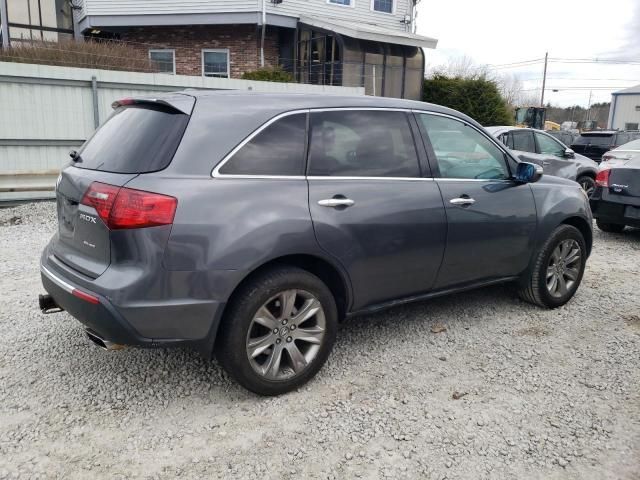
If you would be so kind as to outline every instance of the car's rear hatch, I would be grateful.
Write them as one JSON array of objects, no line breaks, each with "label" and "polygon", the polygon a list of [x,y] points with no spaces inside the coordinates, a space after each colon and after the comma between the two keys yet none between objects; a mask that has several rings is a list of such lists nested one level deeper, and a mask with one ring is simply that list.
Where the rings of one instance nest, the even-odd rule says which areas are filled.
[{"label": "car's rear hatch", "polygon": [[162,170],[169,165],[185,131],[195,99],[187,95],[174,94],[158,99],[125,100],[114,104],[115,112],[94,134],[79,151],[75,162],[63,169],[56,187],[58,221],[59,225],[58,236],[52,247],[54,255],[62,262],[89,277],[95,278],[103,273],[110,264],[112,255],[108,219],[96,209],[96,205],[85,196],[92,185],[96,185],[103,190],[93,193],[97,200],[109,200],[105,188],[117,195],[119,187],[123,187],[137,175]]},{"label": "car's rear hatch", "polygon": [[610,149],[614,141],[615,134],[609,133],[592,132],[590,133],[583,133],[575,140],[571,146],[571,149],[575,152],[588,157],[599,162],[603,154]]},{"label": "car's rear hatch", "polygon": [[608,181],[608,189],[606,193],[606,201],[623,203],[636,206],[640,206],[640,159],[626,161],[623,165],[611,169]]}]

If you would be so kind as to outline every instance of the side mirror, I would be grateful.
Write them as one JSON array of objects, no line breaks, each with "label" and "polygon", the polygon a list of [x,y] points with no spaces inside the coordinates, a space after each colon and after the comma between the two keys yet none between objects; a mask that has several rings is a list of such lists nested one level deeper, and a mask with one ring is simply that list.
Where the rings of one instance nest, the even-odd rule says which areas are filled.
[{"label": "side mirror", "polygon": [[575,158],[575,153],[571,148],[567,148],[564,152],[564,157],[567,158],[571,158],[571,159]]},{"label": "side mirror", "polygon": [[520,162],[517,166],[515,177],[515,181],[522,183],[533,183],[538,181],[542,177],[543,173],[543,168],[539,165],[531,163],[525,162]]}]

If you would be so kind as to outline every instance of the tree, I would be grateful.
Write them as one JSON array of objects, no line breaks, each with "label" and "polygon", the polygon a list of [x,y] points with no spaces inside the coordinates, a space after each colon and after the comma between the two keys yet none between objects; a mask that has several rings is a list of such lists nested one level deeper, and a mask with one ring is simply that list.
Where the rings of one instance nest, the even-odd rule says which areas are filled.
[{"label": "tree", "polygon": [[447,76],[437,72],[434,76],[425,80],[423,94],[424,101],[449,107],[462,112],[473,118],[481,124],[486,126],[495,125],[508,125],[513,123],[507,104],[500,93],[496,82],[483,75],[466,78],[458,76]]}]

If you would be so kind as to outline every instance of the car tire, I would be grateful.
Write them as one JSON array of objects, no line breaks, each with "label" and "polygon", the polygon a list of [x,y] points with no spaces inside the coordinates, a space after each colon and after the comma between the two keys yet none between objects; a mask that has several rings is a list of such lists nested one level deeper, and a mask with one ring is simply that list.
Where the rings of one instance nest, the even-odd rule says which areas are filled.
[{"label": "car tire", "polygon": [[625,229],[625,225],[621,224],[617,224],[604,222],[597,220],[596,223],[599,229],[605,232],[610,233],[620,233]]},{"label": "car tire", "polygon": [[587,194],[590,197],[595,189],[596,185],[595,183],[595,179],[587,175],[583,175],[577,179],[577,183],[581,184],[580,185]]},{"label": "car tire", "polygon": [[[586,244],[582,233],[576,228],[570,225],[561,225],[553,231],[549,238],[535,256],[533,265],[520,282],[519,295],[524,301],[546,308],[556,308],[565,304],[571,299],[577,290],[583,277],[587,256]],[[574,259],[575,253],[579,255],[578,260]]]},{"label": "car tire", "polygon": [[223,368],[242,386],[255,393],[268,396],[279,395],[298,388],[312,378],[325,363],[335,342],[338,322],[336,303],[329,289],[318,277],[302,269],[284,266],[271,269],[252,278],[236,292],[226,311],[216,343],[216,355]]}]

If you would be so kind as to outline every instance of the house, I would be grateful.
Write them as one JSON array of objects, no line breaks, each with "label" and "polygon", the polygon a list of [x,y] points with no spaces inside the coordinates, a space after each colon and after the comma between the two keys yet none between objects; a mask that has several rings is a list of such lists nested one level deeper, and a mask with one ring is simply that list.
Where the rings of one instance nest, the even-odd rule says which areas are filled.
[{"label": "house", "polygon": [[618,130],[639,130],[640,122],[640,85],[612,93],[612,97],[608,123],[608,128]]},{"label": "house", "polygon": [[71,36],[119,39],[146,51],[164,73],[238,78],[245,72],[264,67],[280,66],[291,73],[298,82],[329,85],[364,86],[366,94],[417,99],[421,97],[425,60],[422,48],[436,48],[437,40],[415,34],[415,0],[120,0],[116,2],[109,0],[0,0],[2,20],[3,43],[33,38],[53,41]]}]

